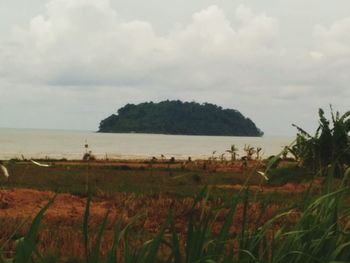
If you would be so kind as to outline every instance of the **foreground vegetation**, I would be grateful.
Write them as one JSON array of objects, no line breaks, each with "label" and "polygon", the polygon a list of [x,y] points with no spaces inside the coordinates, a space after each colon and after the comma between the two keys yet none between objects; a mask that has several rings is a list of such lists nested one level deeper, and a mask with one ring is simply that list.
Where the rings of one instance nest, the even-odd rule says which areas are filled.
[{"label": "foreground vegetation", "polygon": [[[349,193],[349,188],[345,185],[345,179],[335,192],[332,186],[335,166],[331,166],[327,171],[328,175],[323,194],[315,198],[308,194],[304,195],[304,202],[278,210],[266,219],[265,215],[270,203],[269,199],[259,200],[246,189],[233,196],[230,201],[217,203],[209,200],[208,189],[202,190],[191,203],[187,219],[187,226],[185,232],[179,231],[176,227],[176,221],[173,215],[175,211],[170,206],[168,216],[157,233],[150,235],[148,240],[134,238],[135,232],[131,231],[137,219],[145,215],[137,214],[126,222],[121,217],[115,222],[114,237],[108,245],[107,253],[101,255],[101,246],[109,215],[108,208],[92,239],[89,224],[91,196],[88,195],[84,216],[82,222],[83,243],[85,259],[79,259],[86,262],[217,262],[285,262],[350,262],[350,252],[349,209],[343,201],[344,196]],[[16,240],[16,251],[13,259],[3,259],[4,262],[68,262],[72,262],[72,258],[68,259],[60,258],[57,253],[54,257],[43,254],[37,249],[36,241],[38,237],[40,223],[47,209],[56,201],[54,197],[37,215],[25,236]],[[240,224],[232,228],[235,216]],[[350,176],[350,168],[344,175],[344,179]],[[218,225],[217,218],[223,218]],[[253,207],[257,208],[253,214]]]},{"label": "foreground vegetation", "polygon": [[61,193],[66,193],[86,197],[86,186],[88,181],[92,195],[107,198],[119,193],[127,193],[141,195],[167,195],[175,198],[192,197],[194,193],[199,192],[204,186],[211,187],[210,198],[226,200],[230,199],[234,192],[238,192],[243,185],[249,185],[252,192],[256,192],[260,196],[271,195],[275,203],[287,203],[302,199],[302,190],[306,188],[313,176],[305,169],[296,167],[296,163],[291,161],[281,162],[279,167],[271,170],[269,174],[270,179],[266,181],[257,171],[262,171],[266,165],[261,161],[248,161],[248,167],[244,167],[245,161],[234,161],[209,160],[205,161],[193,161],[184,166],[182,162],[167,163],[162,161],[157,162],[139,161],[124,163],[99,161],[83,162],[52,162],[49,168],[41,167],[25,161],[10,161],[6,165],[11,176],[7,178],[0,175],[0,185],[6,189],[26,188]]},{"label": "foreground vegetation", "polygon": [[331,165],[335,165],[335,177],[343,177],[345,167],[350,165],[350,139],[349,135],[350,131],[350,110],[342,115],[338,112],[334,112],[331,106],[331,120],[328,120],[325,116],[323,109],[319,109],[319,126],[314,135],[312,135],[296,125],[294,125],[298,130],[298,132],[295,144],[287,149],[294,157],[300,166],[307,168],[315,174],[318,172],[320,176],[325,176],[328,167]]}]

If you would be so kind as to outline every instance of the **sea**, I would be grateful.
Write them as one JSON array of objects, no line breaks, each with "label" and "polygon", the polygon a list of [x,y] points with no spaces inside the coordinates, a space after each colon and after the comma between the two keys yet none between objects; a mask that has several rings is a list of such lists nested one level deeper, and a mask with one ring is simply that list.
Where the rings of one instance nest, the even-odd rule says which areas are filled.
[{"label": "sea", "polygon": [[245,137],[219,136],[200,136],[178,135],[142,134],[129,133],[125,134],[98,133],[91,131],[45,130],[43,129],[14,129],[0,128],[0,160],[7,160],[15,158],[36,159],[57,159],[80,160],[86,151],[91,151],[94,156],[99,159],[149,159],[153,157],[160,158],[163,154],[164,158],[187,159],[190,157],[193,159],[205,159],[213,157],[219,158],[224,153],[224,158],[229,159],[230,155],[226,151],[234,144],[240,156],[244,155],[244,146],[249,145],[252,147],[262,147],[261,153],[263,157],[267,157],[278,154],[282,151],[284,146],[288,145],[293,141],[293,137],[281,136]]}]

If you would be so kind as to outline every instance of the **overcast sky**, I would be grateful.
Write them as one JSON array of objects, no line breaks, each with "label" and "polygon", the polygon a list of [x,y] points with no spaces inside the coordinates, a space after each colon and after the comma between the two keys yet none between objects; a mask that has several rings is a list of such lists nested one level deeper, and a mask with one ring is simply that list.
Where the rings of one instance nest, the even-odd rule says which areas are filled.
[{"label": "overcast sky", "polygon": [[97,130],[99,121],[108,116],[127,103],[135,103],[168,99],[215,103],[224,107],[237,109],[250,118],[268,135],[290,135],[296,133],[291,124],[295,123],[311,131],[316,126],[317,108],[322,107],[328,109],[329,103],[342,112],[350,109],[350,0],[247,0],[243,1],[227,0],[216,1],[204,0],[146,0],[33,0],[29,1],[12,0],[0,2],[0,127],[7,127]]}]

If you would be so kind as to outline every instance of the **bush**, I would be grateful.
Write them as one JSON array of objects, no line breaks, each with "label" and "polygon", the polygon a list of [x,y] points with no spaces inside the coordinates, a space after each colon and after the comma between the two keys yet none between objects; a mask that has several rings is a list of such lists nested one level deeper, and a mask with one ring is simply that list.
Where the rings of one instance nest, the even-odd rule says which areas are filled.
[{"label": "bush", "polygon": [[193,181],[194,182],[198,184],[201,183],[201,177],[197,174],[193,174],[191,177]]},{"label": "bush", "polygon": [[290,182],[295,183],[300,183],[306,180],[310,180],[313,176],[306,168],[300,167],[296,165],[291,165],[289,166],[276,168],[269,171],[269,183],[275,185],[283,185]]}]

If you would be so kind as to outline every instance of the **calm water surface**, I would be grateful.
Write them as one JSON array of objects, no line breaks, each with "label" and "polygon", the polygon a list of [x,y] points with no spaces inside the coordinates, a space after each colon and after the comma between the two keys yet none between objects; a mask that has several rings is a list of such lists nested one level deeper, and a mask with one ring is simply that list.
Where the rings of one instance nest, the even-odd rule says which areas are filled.
[{"label": "calm water surface", "polygon": [[99,158],[150,158],[153,156],[158,157],[162,154],[169,158],[173,156],[178,159],[184,159],[190,156],[195,159],[198,158],[207,158],[212,155],[212,151],[217,151],[217,156],[229,149],[231,144],[235,144],[241,151],[246,143],[254,147],[263,147],[262,151],[265,157],[279,153],[285,145],[289,145],[293,138],[289,137],[266,136],[261,138],[251,137],[202,136],[163,135],[147,134],[113,134],[97,133],[89,131],[36,130],[32,129],[0,129],[0,159],[21,158],[22,154],[26,158],[56,158],[81,159],[85,150],[84,145],[87,140],[90,150]]}]

